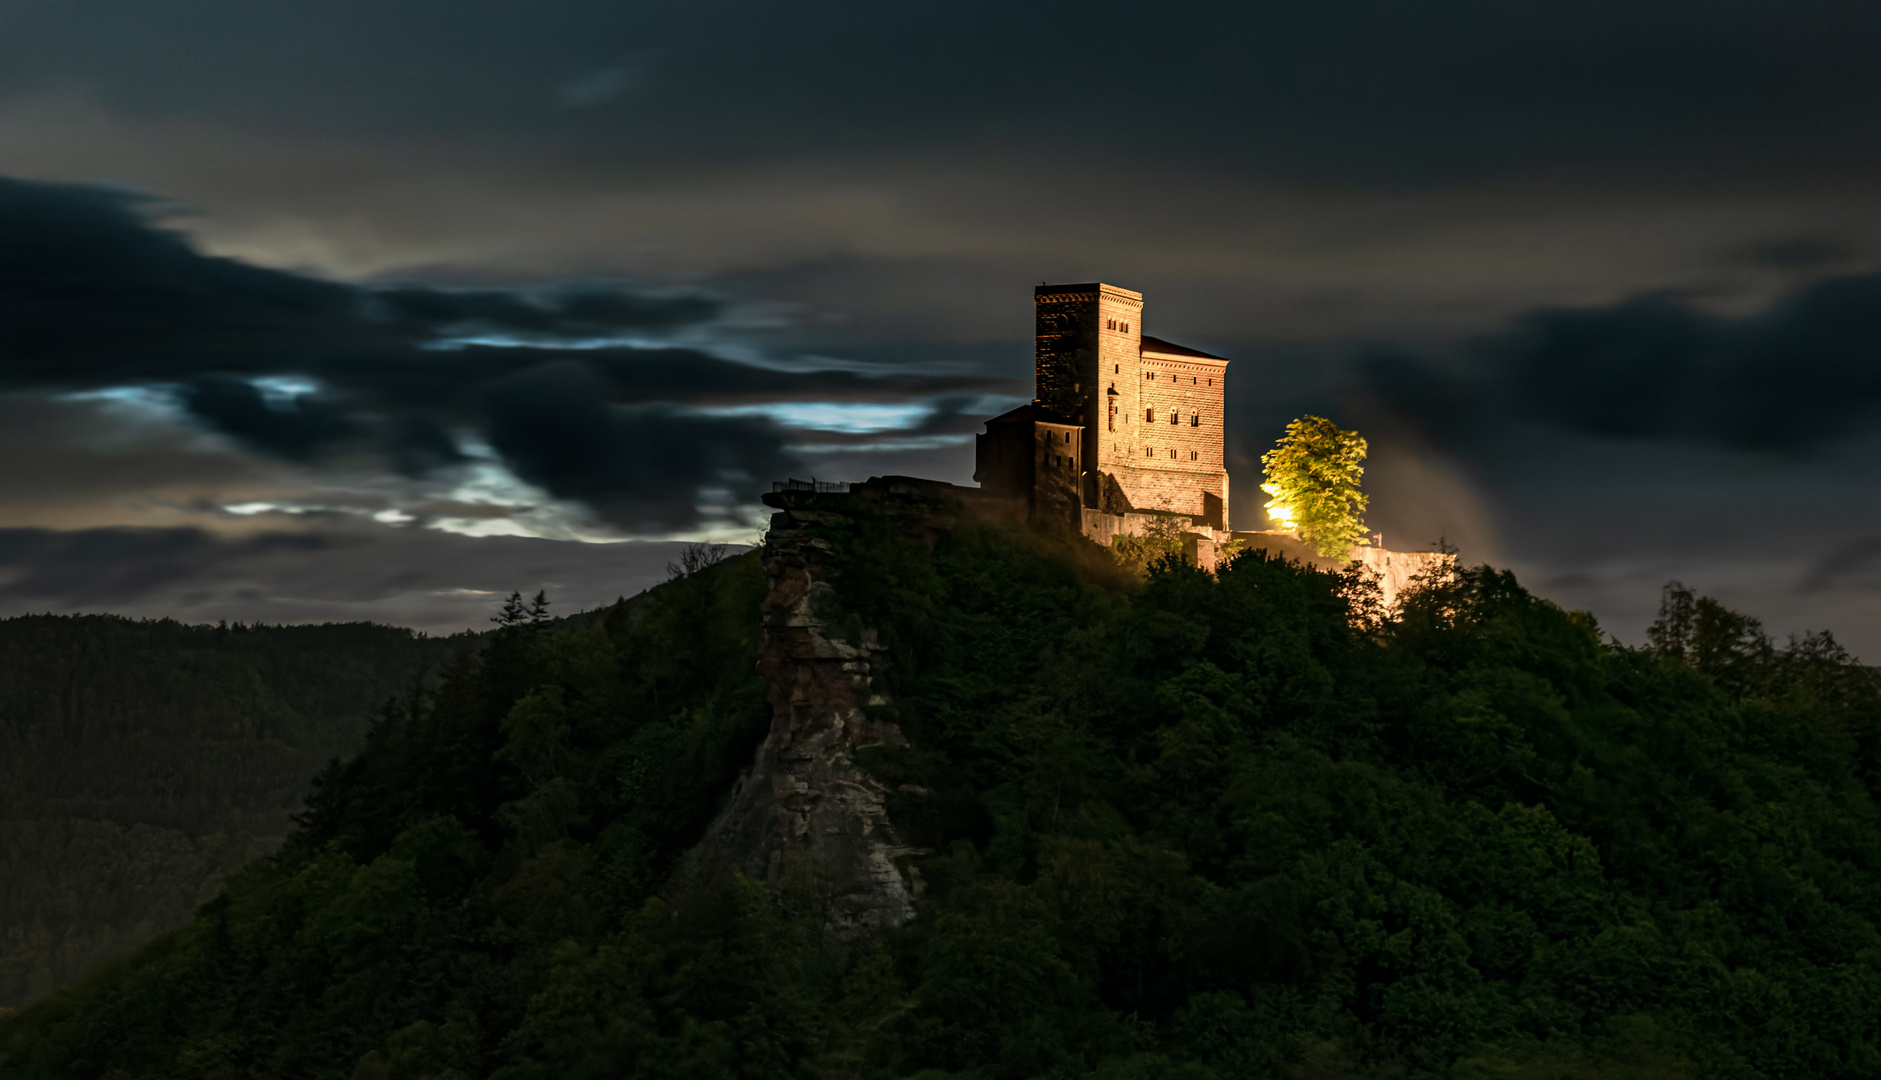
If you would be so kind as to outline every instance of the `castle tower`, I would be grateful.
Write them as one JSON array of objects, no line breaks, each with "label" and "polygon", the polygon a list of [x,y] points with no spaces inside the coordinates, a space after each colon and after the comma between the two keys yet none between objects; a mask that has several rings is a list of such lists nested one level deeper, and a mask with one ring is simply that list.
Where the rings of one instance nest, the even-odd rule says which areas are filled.
[{"label": "castle tower", "polygon": [[1114,513],[1145,509],[1186,514],[1216,528],[1228,528],[1228,479],[1225,467],[1225,359],[1142,335],[1143,294],[1101,283],[1036,287],[1036,397],[1040,407],[1081,427],[1081,503],[1085,508]]},{"label": "castle tower", "polygon": [[1035,291],[1036,328],[1035,361],[1037,402],[1043,407],[1083,427],[1081,456],[1087,468],[1082,486],[1084,506],[1098,507],[1102,497],[1097,477],[1107,468],[1120,464],[1118,433],[1129,429],[1129,417],[1138,411],[1142,294],[1099,283],[1037,287]]}]

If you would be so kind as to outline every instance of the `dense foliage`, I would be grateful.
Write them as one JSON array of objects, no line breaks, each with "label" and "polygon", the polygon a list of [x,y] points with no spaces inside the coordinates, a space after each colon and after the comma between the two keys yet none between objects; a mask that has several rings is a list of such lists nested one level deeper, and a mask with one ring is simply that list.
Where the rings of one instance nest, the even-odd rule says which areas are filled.
[{"label": "dense foliage", "polygon": [[761,737],[769,710],[752,669],[762,577],[750,555],[675,581],[607,620],[557,635],[513,625],[439,689],[382,720],[362,755],[323,778],[299,834],[278,861],[245,872],[180,935],[0,1025],[0,1075],[98,1077],[1014,1077],[1866,1077],[1881,1073],[1881,827],[1871,795],[1876,682],[1824,637],[1771,647],[1749,621],[1662,619],[1658,649],[1628,649],[1486,567],[1419,594],[1395,622],[1353,617],[1354,580],[1245,555],[1215,576],[1165,562],[1142,583],[1081,542],[965,525],[928,550],[864,528],[833,538],[846,560],[834,611],[890,645],[889,699],[911,745],[872,755],[927,884],[917,921],[886,941],[846,947],[821,936],[814,895],[775,895],[735,877],[684,897],[656,894]]},{"label": "dense foliage", "polygon": [[1319,556],[1344,559],[1351,547],[1368,543],[1363,517],[1369,499],[1360,490],[1368,447],[1366,440],[1354,431],[1344,430],[1325,418],[1309,415],[1289,423],[1281,440],[1261,458],[1264,474],[1262,490],[1271,497],[1264,510],[1280,528],[1296,532]]},{"label": "dense foliage", "polygon": [[52,990],[89,968],[186,924],[197,906],[218,891],[222,877],[278,845],[314,774],[334,755],[354,753],[386,698],[405,691],[429,667],[442,667],[462,644],[368,623],[285,627],[196,625],[110,617],[45,615],[0,620],[0,1005],[14,1005]]}]

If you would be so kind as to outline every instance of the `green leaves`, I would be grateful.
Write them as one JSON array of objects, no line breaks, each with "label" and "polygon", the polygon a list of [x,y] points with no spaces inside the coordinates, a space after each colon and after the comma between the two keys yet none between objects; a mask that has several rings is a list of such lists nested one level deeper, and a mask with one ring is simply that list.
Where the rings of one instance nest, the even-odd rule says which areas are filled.
[{"label": "green leaves", "polygon": [[189,931],[74,994],[0,1021],[0,1073],[10,1076],[287,1075],[526,1080],[602,1076],[763,1078],[1044,1077],[1813,1077],[1854,1080],[1881,1073],[1881,818],[1869,793],[1872,675],[1822,637],[1763,650],[1750,623],[1693,608],[1682,657],[1603,644],[1589,621],[1528,594],[1510,574],[1467,569],[1413,596],[1398,620],[1356,628],[1338,576],[1247,555],[1211,575],[1168,562],[1131,581],[1098,548],[975,524],[920,546],[863,523],[831,540],[845,552],[833,613],[892,646],[874,706],[910,738],[867,754],[925,886],[914,923],[871,943],[832,941],[818,922],[827,883],[784,867],[776,889],[733,874],[657,899],[770,720],[764,685],[751,674],[762,579],[753,560],[691,572],[616,614],[558,634],[518,631],[421,702],[389,713],[363,755],[334,774],[302,839],[279,862],[238,876]]},{"label": "green leaves", "polygon": [[1344,430],[1324,418],[1308,415],[1290,423],[1275,448],[1262,456],[1265,479],[1261,489],[1272,497],[1264,508],[1280,529],[1294,531],[1321,556],[1344,559],[1351,547],[1368,543],[1362,515],[1369,501],[1359,490],[1368,443],[1355,432]]}]

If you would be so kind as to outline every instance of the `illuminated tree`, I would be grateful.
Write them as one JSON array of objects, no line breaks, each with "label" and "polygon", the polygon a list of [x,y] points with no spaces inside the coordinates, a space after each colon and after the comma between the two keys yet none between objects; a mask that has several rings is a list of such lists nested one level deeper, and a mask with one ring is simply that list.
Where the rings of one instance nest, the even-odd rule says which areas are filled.
[{"label": "illuminated tree", "polygon": [[1272,497],[1264,509],[1281,528],[1293,531],[1321,556],[1345,558],[1350,547],[1368,543],[1363,517],[1369,499],[1359,490],[1368,443],[1355,432],[1344,430],[1324,418],[1309,415],[1290,423],[1275,448],[1261,457],[1266,479],[1261,489]]}]

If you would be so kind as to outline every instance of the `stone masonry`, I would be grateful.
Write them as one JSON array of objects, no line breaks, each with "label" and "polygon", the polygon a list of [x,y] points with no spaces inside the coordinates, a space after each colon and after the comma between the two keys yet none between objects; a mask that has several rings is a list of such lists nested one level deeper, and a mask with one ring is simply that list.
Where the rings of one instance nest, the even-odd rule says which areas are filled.
[{"label": "stone masonry", "polygon": [[[1151,512],[1187,515],[1216,530],[1229,528],[1229,488],[1224,456],[1226,360],[1142,334],[1143,294],[1102,283],[1039,287],[1035,291],[1036,417],[1078,428],[1078,501],[1082,508],[1110,513]],[[1032,480],[982,453],[975,477],[990,488],[1021,488]],[[1021,418],[1019,409],[988,424]],[[1010,438],[983,442],[983,448],[1004,445]]]}]

